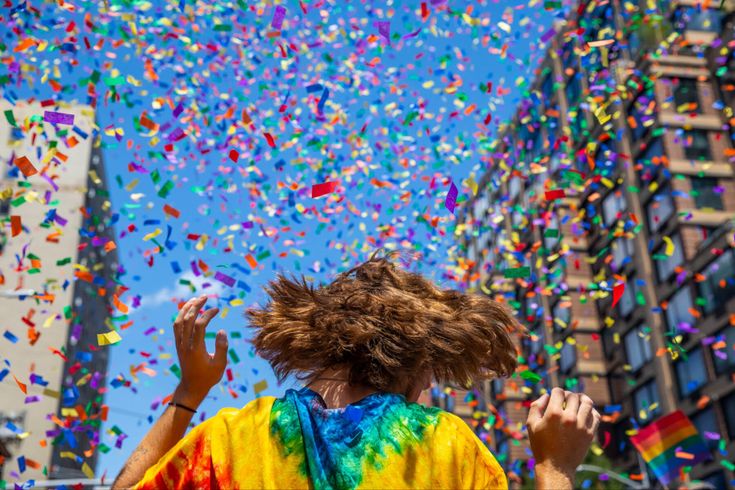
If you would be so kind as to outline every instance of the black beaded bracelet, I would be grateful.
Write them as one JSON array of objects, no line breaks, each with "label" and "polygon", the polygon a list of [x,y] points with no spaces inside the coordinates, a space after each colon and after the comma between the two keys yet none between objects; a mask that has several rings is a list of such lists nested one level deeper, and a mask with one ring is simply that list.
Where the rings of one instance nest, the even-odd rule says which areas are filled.
[{"label": "black beaded bracelet", "polygon": [[197,413],[197,411],[191,408],[179,403],[174,402],[170,402],[169,401],[168,406],[172,406],[182,408],[191,412],[195,414]]}]

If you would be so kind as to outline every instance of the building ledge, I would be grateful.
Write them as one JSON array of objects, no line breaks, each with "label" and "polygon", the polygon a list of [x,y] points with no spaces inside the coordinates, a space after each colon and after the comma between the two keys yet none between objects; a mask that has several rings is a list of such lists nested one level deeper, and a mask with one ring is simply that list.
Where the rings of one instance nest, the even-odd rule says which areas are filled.
[{"label": "building ledge", "polygon": [[702,174],[711,177],[726,177],[730,178],[735,175],[731,165],[727,163],[714,162],[710,161],[699,161],[695,162],[684,160],[672,159],[669,164],[668,168],[671,173],[695,176]]},{"label": "building ledge", "polygon": [[698,67],[706,67],[707,61],[706,59],[693,56],[671,55],[665,55],[667,56],[662,56],[652,61],[651,70],[657,69],[662,65],[672,65]]},{"label": "building ledge", "polygon": [[[699,78],[703,77],[708,79],[710,75],[703,60],[699,62],[700,58],[694,58],[691,60],[698,60],[696,64],[684,62],[670,65],[668,64],[656,64],[652,66],[651,73],[661,77],[675,77],[684,76],[688,78]],[[672,58],[689,60],[690,57],[680,56],[670,56],[665,57],[668,61]]]},{"label": "building ledge", "polygon": [[692,209],[693,210],[682,210],[681,212],[686,214],[678,216],[678,221],[680,225],[692,225],[715,226],[721,225],[726,221],[735,219],[735,213],[726,211],[708,211]]},{"label": "building ledge", "polygon": [[659,124],[666,126],[687,127],[717,131],[722,129],[723,124],[719,116],[715,115],[701,114],[692,117],[688,114],[679,114],[671,110],[661,110],[659,114]]}]

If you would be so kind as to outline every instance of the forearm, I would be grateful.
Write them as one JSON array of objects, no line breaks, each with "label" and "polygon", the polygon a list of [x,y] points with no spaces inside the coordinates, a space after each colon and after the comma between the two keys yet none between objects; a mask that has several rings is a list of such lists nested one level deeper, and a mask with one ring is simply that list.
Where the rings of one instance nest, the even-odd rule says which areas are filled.
[{"label": "forearm", "polygon": [[[112,486],[112,490],[131,488],[141,480],[148,469],[154,465],[172,448],[182,439],[194,414],[184,409],[169,406],[149,431],[129,458]],[[177,388],[173,400],[195,409],[199,406],[204,397],[181,394]]]},{"label": "forearm", "polygon": [[572,490],[574,487],[574,475],[567,472],[562,472],[552,468],[541,467],[537,466],[536,469],[536,490]]}]

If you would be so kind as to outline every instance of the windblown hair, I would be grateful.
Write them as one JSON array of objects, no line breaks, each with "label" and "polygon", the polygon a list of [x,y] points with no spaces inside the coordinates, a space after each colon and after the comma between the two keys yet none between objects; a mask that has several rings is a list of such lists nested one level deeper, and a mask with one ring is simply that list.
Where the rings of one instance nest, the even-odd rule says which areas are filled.
[{"label": "windblown hair", "polygon": [[280,274],[265,287],[270,299],[264,307],[251,307],[246,314],[255,333],[252,341],[258,354],[269,362],[280,379],[293,375],[300,379],[311,379],[327,368],[349,366],[349,382],[386,390],[405,385],[407,380],[414,380],[430,369],[437,381],[467,387],[478,380],[512,374],[517,366],[516,351],[510,336],[519,325],[504,306],[486,297],[452,290],[443,290],[419,274],[400,269],[391,261],[393,254],[381,254],[379,249],[364,263],[338,275],[333,282],[316,288],[303,277],[289,279]]}]

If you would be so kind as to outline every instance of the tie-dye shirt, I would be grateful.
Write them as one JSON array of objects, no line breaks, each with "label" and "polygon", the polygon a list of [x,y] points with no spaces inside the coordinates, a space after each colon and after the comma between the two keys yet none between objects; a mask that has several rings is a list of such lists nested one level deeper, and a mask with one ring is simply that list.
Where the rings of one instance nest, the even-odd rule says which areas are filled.
[{"label": "tie-dye shirt", "polygon": [[144,474],[136,489],[217,488],[221,489],[256,488],[304,488],[327,489],[358,488],[466,488],[507,489],[506,476],[494,457],[461,419],[439,409],[408,402],[403,396],[389,393],[374,393],[344,408],[328,409],[319,394],[307,388],[298,391],[289,389],[283,398],[264,397],[254,400],[240,410],[228,408],[197,426]]}]

